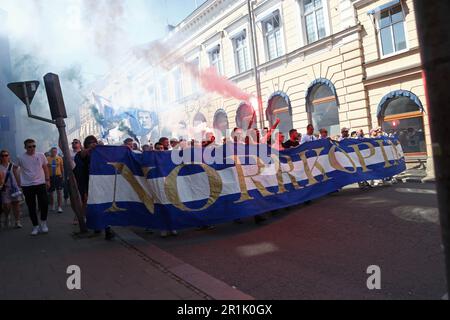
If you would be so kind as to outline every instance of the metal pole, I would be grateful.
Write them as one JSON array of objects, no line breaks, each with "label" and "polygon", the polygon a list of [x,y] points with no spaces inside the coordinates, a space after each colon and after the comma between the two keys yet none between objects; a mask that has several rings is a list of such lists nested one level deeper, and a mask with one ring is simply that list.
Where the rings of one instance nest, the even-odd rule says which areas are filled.
[{"label": "metal pole", "polygon": [[264,127],[264,118],[261,89],[260,74],[258,69],[259,65],[259,59],[257,53],[257,41],[256,39],[255,28],[253,10],[251,0],[247,1],[248,6],[248,10],[250,26],[250,38],[252,46],[252,52],[254,67],[255,78],[257,94],[258,107],[260,124],[261,131]]},{"label": "metal pole", "polygon": [[72,208],[76,214],[79,224],[80,233],[83,234],[89,232],[86,225],[82,208],[80,195],[78,191],[77,183],[73,174],[73,169],[71,166],[71,158],[69,146],[67,137],[65,129],[67,127],[63,118],[58,118],[55,120],[48,119],[41,117],[33,115],[31,111],[30,102],[27,89],[24,82],[23,88],[25,99],[25,103],[27,111],[28,117],[31,118],[53,124],[57,126],[59,134],[60,147],[63,153],[64,157],[64,170],[68,178],[69,186],[69,191],[71,203]]},{"label": "metal pole", "polygon": [[41,117],[33,115],[31,111],[30,102],[26,85],[25,81],[22,86],[24,94],[25,99],[25,103],[28,117],[31,118],[45,122],[53,124],[55,124],[55,121]]},{"label": "metal pole", "polygon": [[66,126],[65,122],[63,118],[56,118],[56,125],[58,129],[60,141],[60,147],[63,153],[64,159],[64,169],[69,185],[69,193],[71,205],[77,217],[81,234],[89,232],[88,231],[85,221],[81,203],[81,198],[78,189],[77,183],[73,174],[73,169],[71,163],[71,157],[67,135],[65,130]]},{"label": "metal pole", "polygon": [[450,208],[449,204],[450,198],[450,144],[448,140],[450,133],[450,113],[448,106],[450,99],[450,92],[449,88],[450,78],[450,21],[449,17],[450,11],[450,1],[434,0],[414,0],[414,11],[416,16],[422,61],[424,71],[425,87],[428,108],[436,178],[442,238],[445,253],[447,286],[447,293],[450,293],[450,232],[449,228]]}]

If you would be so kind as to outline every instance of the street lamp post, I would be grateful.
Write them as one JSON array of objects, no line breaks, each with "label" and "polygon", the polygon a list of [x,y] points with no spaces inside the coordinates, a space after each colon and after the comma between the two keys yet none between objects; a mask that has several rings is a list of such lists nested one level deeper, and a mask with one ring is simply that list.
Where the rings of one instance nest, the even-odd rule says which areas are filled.
[{"label": "street lamp post", "polygon": [[252,53],[254,69],[256,86],[257,96],[258,109],[259,113],[260,127],[261,131],[264,127],[264,116],[262,100],[260,74],[258,69],[259,65],[259,61],[257,48],[257,44],[254,19],[253,8],[252,0],[247,0],[249,18],[250,32],[250,39],[252,47]]},{"label": "street lamp post", "polygon": [[60,85],[59,78],[56,74],[49,73],[44,78],[47,95],[52,116],[52,120],[39,116],[33,115],[31,109],[31,104],[35,94],[39,86],[39,81],[32,81],[13,83],[9,83],[8,87],[26,106],[28,117],[34,119],[52,124],[58,127],[60,147],[63,153],[64,159],[64,169],[68,179],[69,185],[69,190],[71,205],[76,214],[79,223],[80,233],[83,234],[88,232],[81,204],[81,198],[78,190],[77,183],[73,174],[71,163],[71,157],[64,118],[67,118],[65,107]]},{"label": "street lamp post", "polygon": [[439,0],[415,0],[414,5],[420,44],[421,55],[425,78],[425,88],[429,113],[430,124],[437,188],[442,238],[445,253],[447,284],[447,294],[450,293],[450,226],[449,222],[450,216],[450,166],[450,144],[448,140],[450,133],[450,113],[448,106],[450,99],[449,83],[450,79],[450,21],[448,17],[450,10],[450,2]]}]

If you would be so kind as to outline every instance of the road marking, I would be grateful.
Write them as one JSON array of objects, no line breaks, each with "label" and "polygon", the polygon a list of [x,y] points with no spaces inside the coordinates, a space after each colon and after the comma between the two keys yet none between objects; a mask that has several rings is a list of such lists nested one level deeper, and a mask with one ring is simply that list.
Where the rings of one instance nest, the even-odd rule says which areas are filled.
[{"label": "road marking", "polygon": [[406,193],[411,193],[428,194],[437,194],[436,190],[425,189],[411,188],[397,188],[395,189],[397,192]]},{"label": "road marking", "polygon": [[267,242],[263,242],[258,244],[242,246],[236,249],[238,253],[242,256],[249,257],[261,255],[277,251],[280,249],[277,246],[272,243]]},{"label": "road marking", "polygon": [[413,222],[422,223],[432,223],[439,224],[439,212],[437,208],[433,207],[406,206],[397,206],[399,207],[394,207],[391,211],[394,215],[404,220]]}]

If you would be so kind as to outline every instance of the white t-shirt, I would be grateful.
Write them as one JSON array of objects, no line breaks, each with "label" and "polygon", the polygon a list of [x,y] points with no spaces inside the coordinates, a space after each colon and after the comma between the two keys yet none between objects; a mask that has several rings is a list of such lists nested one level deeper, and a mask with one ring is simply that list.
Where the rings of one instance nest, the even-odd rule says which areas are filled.
[{"label": "white t-shirt", "polygon": [[306,135],[302,135],[301,141],[300,144],[303,144],[307,142],[310,142],[318,140],[316,136],[312,135],[304,134]]},{"label": "white t-shirt", "polygon": [[70,160],[71,164],[73,170],[74,169],[76,164],[75,163],[75,158],[76,154],[80,151],[75,151],[72,149],[70,149],[70,153],[71,161]]},{"label": "white t-shirt", "polygon": [[20,168],[20,172],[21,186],[27,187],[28,186],[32,186],[41,185],[46,183],[44,170],[43,166],[49,164],[44,154],[40,153],[36,153],[31,156],[25,153],[18,158],[18,164]]}]

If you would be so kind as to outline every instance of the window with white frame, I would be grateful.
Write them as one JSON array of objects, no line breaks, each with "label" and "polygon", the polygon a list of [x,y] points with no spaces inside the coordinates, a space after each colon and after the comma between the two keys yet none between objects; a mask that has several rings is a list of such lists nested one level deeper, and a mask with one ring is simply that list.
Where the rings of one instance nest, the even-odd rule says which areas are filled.
[{"label": "window with white frame", "polygon": [[165,77],[161,80],[160,85],[159,104],[160,106],[169,102],[168,100],[169,96],[168,89],[168,85],[167,78]]},{"label": "window with white frame", "polygon": [[156,106],[158,102],[157,101],[157,97],[156,90],[154,86],[150,86],[148,89],[148,93],[149,101],[151,107],[155,107]]},{"label": "window with white frame", "polygon": [[180,68],[178,68],[173,72],[174,88],[175,100],[179,100],[182,99],[183,95],[182,77],[182,73]]},{"label": "window with white frame", "polygon": [[200,63],[199,60],[199,58],[195,58],[191,63],[194,70],[194,74],[192,76],[191,74],[191,79],[192,93],[197,93],[199,90],[198,80]]},{"label": "window with white frame", "polygon": [[222,74],[221,55],[220,45],[218,45],[211,50],[209,52],[210,65],[215,68],[218,74]]},{"label": "window with white frame", "polygon": [[302,8],[304,24],[307,42],[309,44],[319,40],[327,36],[326,17],[327,13],[323,2],[327,0],[303,0],[302,3],[303,8]]},{"label": "window with white frame", "polygon": [[233,39],[235,54],[236,67],[237,73],[241,73],[247,71],[250,67],[248,51],[248,48],[247,35],[245,30]]},{"label": "window with white frame", "polygon": [[405,19],[401,4],[397,5],[382,11],[379,14],[378,23],[378,30],[380,45],[382,56],[390,55],[407,49],[407,46],[405,30]]},{"label": "window with white frame", "polygon": [[269,60],[275,59],[283,54],[283,50],[281,26],[281,18],[279,10],[275,10],[269,17],[262,21],[263,30],[268,59]]}]

